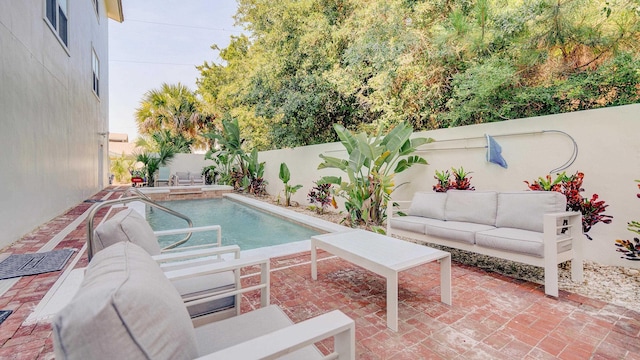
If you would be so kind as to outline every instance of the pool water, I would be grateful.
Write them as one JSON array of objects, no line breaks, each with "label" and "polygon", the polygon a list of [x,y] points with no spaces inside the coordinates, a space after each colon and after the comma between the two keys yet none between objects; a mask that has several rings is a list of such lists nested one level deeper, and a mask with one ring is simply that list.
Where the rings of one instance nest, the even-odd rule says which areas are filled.
[{"label": "pool water", "polygon": [[[311,236],[320,234],[322,232],[241,204],[225,198],[220,199],[182,200],[158,202],[162,205],[186,215],[192,219],[194,226],[221,225],[222,231],[222,245],[238,245],[243,250],[283,244],[310,239]],[[187,227],[186,222],[159,209],[151,209],[147,205],[146,210],[147,219],[154,230],[163,230]],[[216,232],[204,232],[202,233],[193,233],[192,237],[184,246],[215,242]],[[165,246],[182,239],[185,235],[175,235],[173,236],[163,236],[159,240],[161,246]]]}]

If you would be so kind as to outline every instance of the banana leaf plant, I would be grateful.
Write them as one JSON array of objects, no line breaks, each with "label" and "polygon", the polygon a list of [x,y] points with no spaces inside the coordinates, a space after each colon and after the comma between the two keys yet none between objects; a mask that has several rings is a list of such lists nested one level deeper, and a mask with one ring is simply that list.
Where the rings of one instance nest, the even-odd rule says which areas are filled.
[{"label": "banana leaf plant", "polygon": [[285,206],[291,206],[291,200],[290,202],[291,195],[295,194],[303,185],[289,185],[290,177],[290,172],[287,165],[284,162],[280,164],[279,175],[280,180],[284,183],[285,202]]},{"label": "banana leaf plant", "polygon": [[365,224],[377,226],[382,225],[386,217],[386,207],[391,194],[396,187],[394,182],[395,174],[402,172],[414,165],[421,164],[426,165],[427,161],[420,156],[412,155],[419,146],[434,141],[429,138],[410,138],[413,132],[412,127],[406,123],[400,123],[383,136],[380,130],[376,136],[369,138],[365,132],[354,134],[339,124],[335,124],[334,128],[341,142],[348,154],[348,159],[342,159],[320,154],[322,162],[317,169],[335,168],[344,172],[347,178],[343,181],[342,177],[326,176],[321,179],[322,182],[336,185],[335,194],[345,199],[345,205],[351,225]]}]

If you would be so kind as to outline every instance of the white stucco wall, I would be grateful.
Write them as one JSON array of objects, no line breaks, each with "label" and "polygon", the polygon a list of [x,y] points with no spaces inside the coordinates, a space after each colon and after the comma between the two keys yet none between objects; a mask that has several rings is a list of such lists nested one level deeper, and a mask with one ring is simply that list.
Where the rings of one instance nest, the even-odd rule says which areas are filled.
[{"label": "white stucco wall", "polygon": [[[635,196],[639,191],[633,179],[640,179],[640,143],[637,138],[640,133],[640,104],[626,106],[523,119],[418,133],[414,135],[430,137],[441,141],[424,146],[420,153],[430,164],[426,166],[416,166],[399,175],[395,184],[411,182],[394,192],[394,198],[410,199],[414,191],[421,190],[431,190],[435,182],[435,170],[443,170],[463,166],[465,170],[472,171],[472,184],[479,190],[527,190],[524,180],[532,181],[565,163],[570,157],[573,146],[569,138],[561,134],[549,133],[515,136],[498,136],[504,134],[548,130],[561,130],[571,135],[578,144],[578,156],[574,163],[566,170],[569,175],[579,170],[585,173],[584,185],[586,197],[596,192],[609,205],[605,213],[615,217],[611,224],[596,224],[589,233],[594,240],[583,239],[587,258],[604,264],[640,267],[639,263],[620,259],[620,254],[615,251],[614,239],[631,239],[632,233],[626,230],[626,223],[631,220],[640,220],[640,200]],[[316,170],[321,160],[318,155],[322,152],[335,157],[347,156],[345,151],[331,152],[342,147],[339,143],[327,144],[263,152],[260,156],[260,161],[266,161],[265,178],[269,181],[268,192],[275,195],[284,190],[278,175],[280,162],[286,162],[291,172],[291,184],[303,184],[303,188],[291,198],[301,204],[308,204],[306,196],[314,181],[325,175],[342,175],[334,170]],[[502,147],[503,155],[509,165],[508,169],[486,162],[486,148],[473,149],[435,150],[447,147],[482,147],[486,145],[485,134],[493,135]],[[441,142],[444,140],[481,136],[476,140]]]},{"label": "white stucco wall", "polygon": [[[68,53],[64,48],[45,21],[44,0],[23,0],[18,1],[0,1],[0,150],[0,170],[2,180],[0,187],[0,248],[12,243],[31,230],[99,191],[107,182],[108,164],[107,137],[99,134],[108,132],[108,24],[104,2],[100,2],[99,19],[91,1],[68,1]],[[92,45],[100,60],[100,98],[96,97],[92,89]]]}]

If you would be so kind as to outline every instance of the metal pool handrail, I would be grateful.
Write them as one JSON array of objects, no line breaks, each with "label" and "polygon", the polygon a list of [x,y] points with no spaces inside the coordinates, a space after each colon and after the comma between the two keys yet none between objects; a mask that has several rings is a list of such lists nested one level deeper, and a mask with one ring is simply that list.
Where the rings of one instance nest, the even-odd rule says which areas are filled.
[{"label": "metal pool handrail", "polygon": [[[94,254],[93,247],[94,223],[94,218],[97,212],[103,207],[118,204],[124,204],[135,201],[139,201],[151,206],[159,209],[184,220],[187,222],[189,228],[193,228],[193,223],[191,219],[185,215],[157,203],[153,201],[136,189],[136,190],[140,195],[118,198],[120,199],[109,200],[99,203],[93,205],[87,219],[87,245],[88,259],[90,262]],[[193,234],[189,231],[184,238],[163,248],[162,250],[172,249],[187,242]]]}]

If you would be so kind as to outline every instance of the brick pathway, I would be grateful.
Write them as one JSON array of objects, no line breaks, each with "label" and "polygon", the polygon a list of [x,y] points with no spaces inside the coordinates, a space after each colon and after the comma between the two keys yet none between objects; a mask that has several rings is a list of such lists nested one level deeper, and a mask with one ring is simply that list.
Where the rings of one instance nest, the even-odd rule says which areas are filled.
[{"label": "brick pathway", "polygon": [[[309,252],[271,260],[271,301],[283,308],[293,321],[297,322],[337,308],[356,320],[357,358],[362,359],[640,359],[640,313],[620,307],[562,291],[559,300],[545,296],[540,285],[517,280],[456,263],[452,265],[453,306],[440,304],[438,264],[427,264],[400,274],[399,333],[386,329],[386,286],[383,278],[326,253],[322,254],[317,282],[310,279]],[[22,278],[0,298],[0,309],[15,311],[0,327],[0,359],[53,359],[50,324],[23,325],[24,321],[57,279],[61,271]],[[23,253],[36,251],[91,206],[90,202],[82,204],[44,225],[2,252]],[[84,222],[55,248],[81,248],[86,238]],[[243,311],[248,311],[260,303],[256,293],[244,298]],[[332,346],[330,340],[318,345],[324,352]],[[104,190],[92,198],[99,199],[110,193]],[[76,266],[86,266],[86,256]],[[118,192],[112,192],[111,198],[119,196]]]}]

